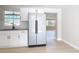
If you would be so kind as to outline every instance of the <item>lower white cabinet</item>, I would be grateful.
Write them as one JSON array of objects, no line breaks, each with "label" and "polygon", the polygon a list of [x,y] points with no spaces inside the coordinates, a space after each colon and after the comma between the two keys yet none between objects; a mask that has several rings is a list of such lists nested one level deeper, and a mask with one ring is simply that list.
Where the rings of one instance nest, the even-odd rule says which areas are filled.
[{"label": "lower white cabinet", "polygon": [[4,48],[13,47],[21,47],[26,46],[27,48],[28,44],[28,31],[26,30],[16,30],[10,31],[12,30],[8,31],[0,31],[0,48]]}]

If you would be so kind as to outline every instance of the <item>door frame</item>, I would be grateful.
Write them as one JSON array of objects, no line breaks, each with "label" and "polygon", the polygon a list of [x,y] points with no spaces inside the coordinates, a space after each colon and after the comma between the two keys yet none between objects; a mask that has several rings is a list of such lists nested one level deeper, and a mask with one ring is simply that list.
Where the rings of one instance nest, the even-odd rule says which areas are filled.
[{"label": "door frame", "polygon": [[60,8],[44,8],[44,12],[47,13],[57,13],[57,21],[56,19],[57,25],[56,33],[56,37],[57,39],[55,40],[59,41],[62,40],[62,9]]}]

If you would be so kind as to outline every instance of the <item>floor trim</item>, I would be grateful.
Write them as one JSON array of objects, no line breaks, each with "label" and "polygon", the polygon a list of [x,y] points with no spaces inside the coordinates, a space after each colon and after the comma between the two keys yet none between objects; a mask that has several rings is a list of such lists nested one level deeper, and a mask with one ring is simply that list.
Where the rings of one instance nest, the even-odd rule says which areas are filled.
[{"label": "floor trim", "polygon": [[79,46],[78,48],[77,46],[72,44],[69,42],[65,40],[62,40],[63,42],[67,44],[76,49],[79,50]]}]

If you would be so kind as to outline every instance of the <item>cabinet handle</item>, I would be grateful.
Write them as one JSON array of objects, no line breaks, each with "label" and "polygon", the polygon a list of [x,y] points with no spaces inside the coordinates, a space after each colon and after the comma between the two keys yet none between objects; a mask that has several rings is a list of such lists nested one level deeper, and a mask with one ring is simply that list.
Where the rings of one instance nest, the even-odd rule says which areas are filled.
[{"label": "cabinet handle", "polygon": [[20,38],[20,35],[18,35],[18,38]]},{"label": "cabinet handle", "polygon": [[10,39],[12,37],[8,36],[7,35],[7,39]]}]

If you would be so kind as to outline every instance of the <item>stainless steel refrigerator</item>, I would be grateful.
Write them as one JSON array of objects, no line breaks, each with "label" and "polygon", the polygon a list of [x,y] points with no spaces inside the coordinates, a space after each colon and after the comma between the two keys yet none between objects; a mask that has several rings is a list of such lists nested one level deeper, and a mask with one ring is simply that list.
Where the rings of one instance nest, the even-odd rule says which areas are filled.
[{"label": "stainless steel refrigerator", "polygon": [[46,46],[46,15],[43,13],[29,13],[29,41],[28,39],[29,43],[28,41],[29,47],[34,46]]}]

